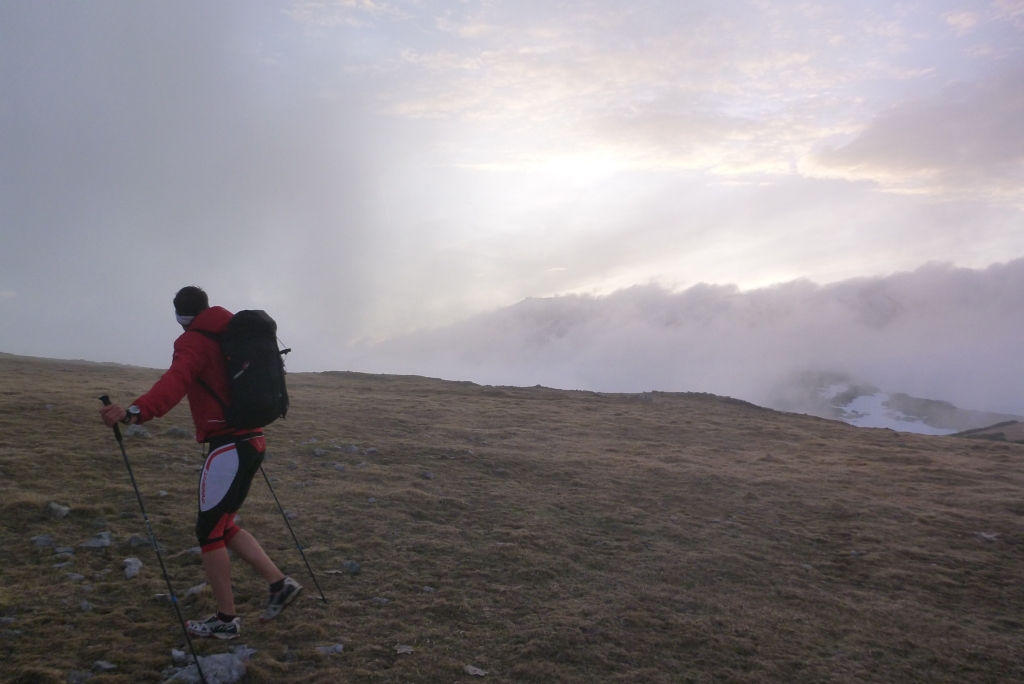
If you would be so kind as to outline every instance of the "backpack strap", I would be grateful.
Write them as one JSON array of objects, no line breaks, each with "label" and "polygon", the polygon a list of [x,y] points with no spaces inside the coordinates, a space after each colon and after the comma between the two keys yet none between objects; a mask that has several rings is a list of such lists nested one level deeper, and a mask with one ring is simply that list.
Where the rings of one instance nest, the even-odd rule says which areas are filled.
[{"label": "backpack strap", "polygon": [[[228,407],[222,398],[202,379],[197,377],[195,382],[204,389],[215,399],[222,409],[222,412],[226,415]],[[193,332],[200,334],[220,344],[220,335],[212,332],[200,330],[194,330]]]}]

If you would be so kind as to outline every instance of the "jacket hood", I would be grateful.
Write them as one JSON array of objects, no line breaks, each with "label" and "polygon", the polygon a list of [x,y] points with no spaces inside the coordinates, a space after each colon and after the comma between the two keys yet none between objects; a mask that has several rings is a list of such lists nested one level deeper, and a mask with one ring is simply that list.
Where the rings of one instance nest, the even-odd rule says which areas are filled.
[{"label": "jacket hood", "polygon": [[188,331],[204,331],[212,333],[223,333],[233,315],[230,311],[218,306],[214,306],[204,310],[197,315],[189,326]]}]

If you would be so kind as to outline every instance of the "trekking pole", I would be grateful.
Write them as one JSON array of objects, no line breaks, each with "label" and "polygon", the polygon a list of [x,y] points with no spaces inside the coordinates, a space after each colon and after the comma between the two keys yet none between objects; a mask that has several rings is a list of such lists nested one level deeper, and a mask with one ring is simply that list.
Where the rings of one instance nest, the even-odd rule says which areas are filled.
[{"label": "trekking pole", "polygon": [[307,560],[302,547],[299,543],[294,532],[270,482],[261,464],[260,470],[272,494],[293,539],[312,578],[314,583],[320,594],[322,601],[327,602],[326,598]]},{"label": "trekking pole", "polygon": [[[201,684],[208,684],[200,665],[199,660],[190,637],[174,591],[165,566],[147,513],[123,444],[123,439],[118,425],[114,424],[113,430],[122,454],[141,509],[150,538],[168,588],[170,597],[197,668]],[[98,397],[105,407],[111,404],[109,396],[105,395]]]}]

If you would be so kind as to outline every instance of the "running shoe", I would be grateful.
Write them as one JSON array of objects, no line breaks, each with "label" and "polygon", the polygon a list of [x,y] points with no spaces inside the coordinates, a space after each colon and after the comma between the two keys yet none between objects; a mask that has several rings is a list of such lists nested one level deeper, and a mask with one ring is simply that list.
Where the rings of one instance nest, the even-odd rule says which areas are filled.
[{"label": "running shoe", "polygon": [[294,602],[304,588],[290,577],[285,577],[283,586],[281,590],[276,592],[271,592],[266,609],[260,618],[260,622],[267,622],[275,618],[289,605]]},{"label": "running shoe", "polygon": [[238,637],[240,633],[240,618],[236,617],[231,622],[225,622],[219,619],[216,613],[202,621],[196,621],[190,620],[185,623],[188,631],[192,636],[201,637],[223,639],[233,639]]}]

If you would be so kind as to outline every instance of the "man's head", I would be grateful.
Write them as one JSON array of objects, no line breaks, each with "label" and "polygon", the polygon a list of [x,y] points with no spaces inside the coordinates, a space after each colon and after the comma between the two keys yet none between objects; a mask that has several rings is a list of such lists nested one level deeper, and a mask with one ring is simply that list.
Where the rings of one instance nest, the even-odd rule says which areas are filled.
[{"label": "man's head", "polygon": [[196,315],[209,307],[208,295],[200,288],[196,286],[187,286],[178,291],[173,301],[177,320],[186,330]]}]

